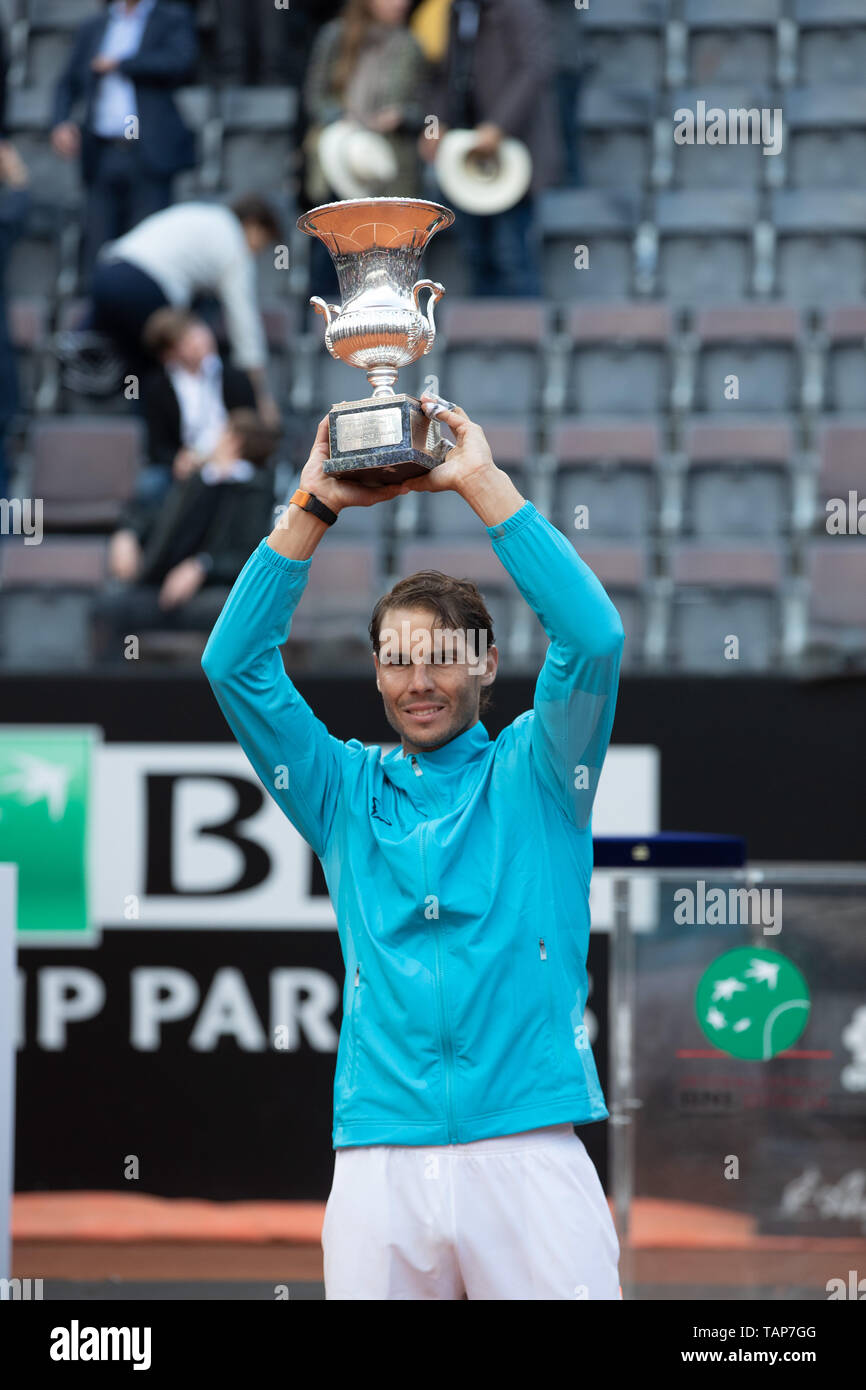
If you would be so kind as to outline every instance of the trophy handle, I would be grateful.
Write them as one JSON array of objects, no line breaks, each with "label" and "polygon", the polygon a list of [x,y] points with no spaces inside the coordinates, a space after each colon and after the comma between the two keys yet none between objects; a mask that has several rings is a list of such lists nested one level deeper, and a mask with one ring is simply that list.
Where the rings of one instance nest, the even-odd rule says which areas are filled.
[{"label": "trophy handle", "polygon": [[314,307],[315,312],[323,316],[326,322],[326,328],[331,326],[331,322],[341,313],[341,307],[334,304],[328,304],[324,299],[319,296],[312,296],[309,303]]},{"label": "trophy handle", "polygon": [[[445,293],[444,286],[439,282],[435,282],[429,279],[421,279],[414,284],[412,292],[416,306],[425,318],[429,328],[428,340],[424,351],[425,355],[431,349],[436,336],[436,329],[434,315],[435,304],[442,298]],[[420,291],[425,288],[431,291],[427,304],[427,312],[425,316],[419,301]]]}]

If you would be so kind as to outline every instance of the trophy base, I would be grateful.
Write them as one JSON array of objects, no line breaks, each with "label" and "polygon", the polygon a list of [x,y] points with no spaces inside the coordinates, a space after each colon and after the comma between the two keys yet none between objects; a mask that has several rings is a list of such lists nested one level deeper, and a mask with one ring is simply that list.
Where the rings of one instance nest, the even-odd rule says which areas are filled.
[{"label": "trophy base", "polygon": [[323,468],[325,475],[371,486],[387,485],[424,474],[441,462],[451,445],[441,437],[439,422],[427,417],[416,398],[405,394],[340,403],[329,411],[329,434],[330,456]]}]

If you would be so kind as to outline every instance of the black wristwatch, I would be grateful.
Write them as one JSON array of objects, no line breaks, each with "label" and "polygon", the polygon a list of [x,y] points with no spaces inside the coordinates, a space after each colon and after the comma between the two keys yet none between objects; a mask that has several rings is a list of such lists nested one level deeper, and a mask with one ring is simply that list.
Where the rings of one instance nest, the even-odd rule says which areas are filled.
[{"label": "black wristwatch", "polygon": [[337,519],[337,514],[311,493],[301,489],[297,489],[289,500],[289,504],[294,504],[316,516],[327,524],[332,525]]}]

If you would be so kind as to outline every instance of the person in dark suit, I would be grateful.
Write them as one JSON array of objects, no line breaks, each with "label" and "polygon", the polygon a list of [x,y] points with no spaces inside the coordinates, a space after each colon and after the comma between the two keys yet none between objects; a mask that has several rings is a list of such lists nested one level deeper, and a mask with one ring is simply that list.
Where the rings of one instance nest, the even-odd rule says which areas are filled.
[{"label": "person in dark suit", "polygon": [[208,461],[233,410],[256,410],[255,390],[247,373],[220,359],[212,329],[189,310],[166,307],[151,315],[145,326],[143,341],[145,348],[160,364],[142,383],[141,403],[147,438],[147,464],[140,470],[134,494],[123,513],[110,545],[109,568],[117,578],[131,578],[136,571],[140,557],[138,540],[175,480],[184,480]]},{"label": "person in dark suit", "polygon": [[124,637],[154,628],[210,630],[234,582],[250,554],[273,525],[274,487],[273,472],[267,465],[278,441],[278,431],[251,410],[234,410],[205,465],[174,481],[158,512],[144,519],[137,537],[139,557],[133,571],[122,576],[112,569],[112,582],[96,602],[93,611],[94,655],[114,660],[125,658]]},{"label": "person in dark suit", "polygon": [[15,359],[6,317],[4,281],[9,252],[24,223],[30,200],[28,188],[29,177],[27,169],[12,145],[0,140],[0,497],[8,497],[9,478],[5,452],[5,436],[18,407],[19,398]]},{"label": "person in dark suit", "polygon": [[[112,0],[105,15],[86,21],[77,32],[66,68],[56,88],[52,146],[62,158],[79,157],[87,198],[84,220],[83,270],[88,278],[99,248],[171,202],[173,176],[195,165],[195,139],[177,110],[171,90],[193,79],[198,52],[193,16],[188,6],[163,0]],[[79,100],[85,104],[81,127],[69,118]]]}]

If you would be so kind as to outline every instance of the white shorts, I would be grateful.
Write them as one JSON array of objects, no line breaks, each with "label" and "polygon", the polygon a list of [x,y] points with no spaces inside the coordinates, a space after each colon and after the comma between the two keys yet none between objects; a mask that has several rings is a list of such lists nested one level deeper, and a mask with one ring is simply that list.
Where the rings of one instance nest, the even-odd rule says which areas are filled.
[{"label": "white shorts", "polygon": [[585,1146],[568,1123],[459,1145],[426,1147],[382,1145],[342,1148],[335,1151],[335,1171],[322,1231],[326,1300],[526,1300],[621,1299],[618,1266],[620,1247],[603,1188]]}]

